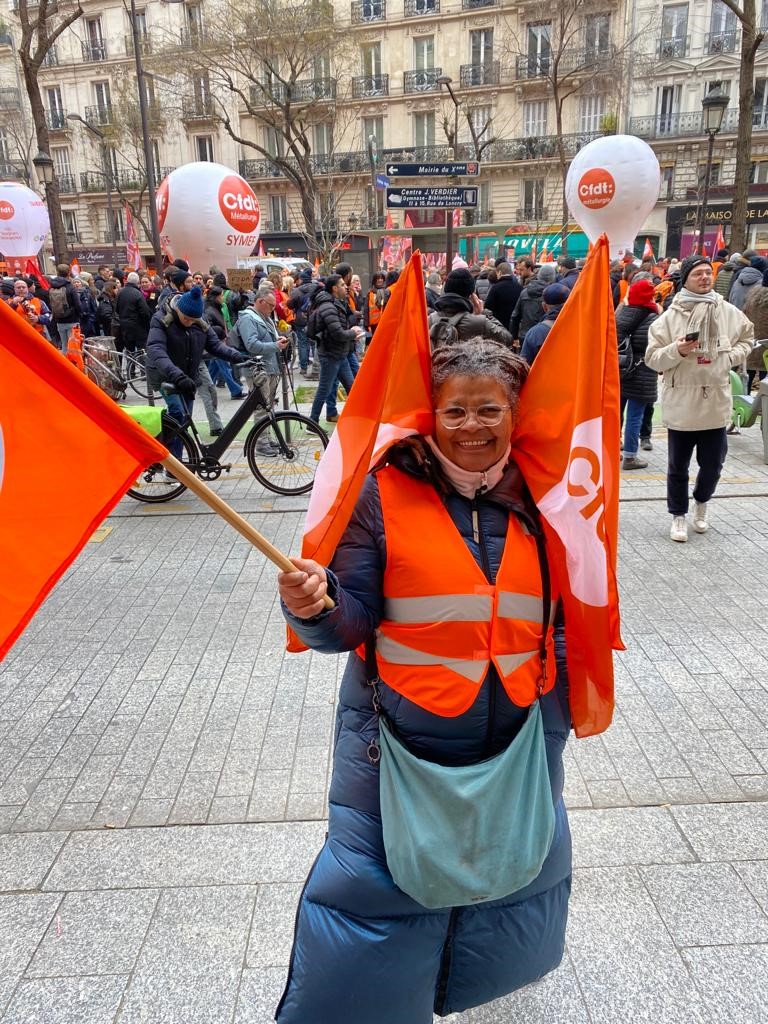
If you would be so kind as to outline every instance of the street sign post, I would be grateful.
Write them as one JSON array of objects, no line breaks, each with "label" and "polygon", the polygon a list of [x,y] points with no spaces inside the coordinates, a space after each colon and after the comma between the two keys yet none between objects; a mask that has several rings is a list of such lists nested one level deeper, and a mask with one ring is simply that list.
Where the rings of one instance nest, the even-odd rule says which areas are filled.
[{"label": "street sign post", "polygon": [[474,187],[457,187],[408,188],[388,188],[386,192],[386,204],[388,208],[401,209],[431,209],[476,208],[478,203],[478,189]]},{"label": "street sign post", "polygon": [[466,162],[462,163],[448,162],[435,164],[399,163],[386,163],[384,172],[391,177],[448,176],[479,176],[480,168],[479,162]]}]

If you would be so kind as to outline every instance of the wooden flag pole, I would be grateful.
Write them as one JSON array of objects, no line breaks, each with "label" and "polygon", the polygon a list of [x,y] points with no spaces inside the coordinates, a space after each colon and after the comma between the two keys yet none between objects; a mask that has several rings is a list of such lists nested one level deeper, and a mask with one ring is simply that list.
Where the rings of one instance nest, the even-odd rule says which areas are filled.
[{"label": "wooden flag pole", "polygon": [[[286,555],[276,548],[260,533],[201,480],[191,472],[182,463],[170,454],[160,463],[181,483],[194,493],[255,547],[259,549],[265,556],[283,571],[296,572],[296,568]],[[326,594],[322,600],[326,608],[331,609],[335,607],[333,600]]]}]

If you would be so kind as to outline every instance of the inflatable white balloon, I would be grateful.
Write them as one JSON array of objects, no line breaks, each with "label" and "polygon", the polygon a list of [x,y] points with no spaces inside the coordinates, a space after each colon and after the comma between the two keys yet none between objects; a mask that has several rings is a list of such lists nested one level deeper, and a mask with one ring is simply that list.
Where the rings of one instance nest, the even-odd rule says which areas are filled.
[{"label": "inflatable white balloon", "polygon": [[238,174],[226,166],[209,162],[197,162],[177,168],[162,181],[156,193],[159,230],[166,247],[174,256],[186,259],[192,271],[206,272],[214,264],[224,269],[237,267],[236,258],[250,255],[259,238],[261,218],[258,200],[248,183]]},{"label": "inflatable white balloon", "polygon": [[635,238],[658,200],[661,180],[659,163],[653,150],[642,140],[633,136],[613,135],[596,139],[580,150],[570,165],[566,180],[566,199],[572,216],[593,243],[605,232],[609,240],[611,257],[616,258],[633,251]]},{"label": "inflatable white balloon", "polygon": [[1,182],[0,187],[0,251],[7,260],[14,257],[30,257],[36,255],[44,244],[50,225],[48,212],[44,202],[38,194],[26,186],[16,182]]}]

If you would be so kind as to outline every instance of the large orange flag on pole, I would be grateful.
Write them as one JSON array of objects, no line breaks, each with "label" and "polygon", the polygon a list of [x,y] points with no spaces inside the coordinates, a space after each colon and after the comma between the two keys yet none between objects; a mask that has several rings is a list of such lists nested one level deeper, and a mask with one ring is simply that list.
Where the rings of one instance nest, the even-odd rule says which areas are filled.
[{"label": "large orange flag on pole", "polygon": [[571,713],[577,737],[592,735],[607,729],[613,712],[613,649],[624,649],[620,635],[616,573],[619,483],[619,407],[620,391],[614,314],[610,288],[608,243],[604,235],[595,245],[579,278],[537,357],[521,395],[512,453],[542,514],[552,566],[563,597],[567,646]]},{"label": "large orange flag on pole", "polygon": [[[349,521],[368,470],[390,444],[412,433],[430,434],[434,428],[430,384],[430,348],[421,254],[416,250],[392,291],[372,341],[366,353],[333,436],[317,470],[305,523],[302,556],[328,565]],[[289,630],[289,651],[307,650]]]},{"label": "large orange flag on pole", "polygon": [[167,450],[126,415],[50,344],[5,305],[0,302],[0,661],[4,657],[41,603],[96,528],[144,468],[169,456]]}]

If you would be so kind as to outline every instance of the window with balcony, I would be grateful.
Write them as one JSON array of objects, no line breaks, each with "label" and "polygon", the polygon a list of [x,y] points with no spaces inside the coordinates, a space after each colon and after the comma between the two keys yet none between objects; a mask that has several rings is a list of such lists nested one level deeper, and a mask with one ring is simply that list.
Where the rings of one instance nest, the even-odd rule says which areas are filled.
[{"label": "window with balcony", "polygon": [[416,17],[440,12],[439,0],[404,0],[404,12],[406,17]]},{"label": "window with balcony", "polygon": [[491,27],[486,29],[474,30],[470,31],[470,61],[473,66],[483,66],[492,63],[494,58],[494,31]]},{"label": "window with balcony", "polygon": [[536,101],[527,101],[523,103],[523,135],[526,137],[535,137],[547,135],[548,103],[545,99]]},{"label": "window with balcony", "polygon": [[727,53],[732,52],[736,49],[737,37],[737,19],[735,14],[718,0],[713,0],[709,30],[706,41],[706,49],[709,54]]},{"label": "window with balcony", "polygon": [[585,20],[585,47],[587,60],[594,61],[606,55],[610,47],[610,13],[589,15]]},{"label": "window with balcony", "polygon": [[189,112],[198,116],[212,114],[213,104],[210,82],[207,72],[194,75],[192,79],[193,89],[193,101],[192,108]]},{"label": "window with balcony", "polygon": [[161,177],[161,168],[159,146],[158,141],[153,139],[151,142],[151,149],[153,170],[156,184],[159,184]]},{"label": "window with balcony", "polygon": [[660,45],[660,55],[663,59],[667,59],[686,56],[687,50],[688,3],[664,6],[662,13],[662,25]]},{"label": "window with balcony", "polygon": [[333,151],[333,129],[331,124],[327,123],[321,123],[315,125],[313,129],[313,154],[320,156],[331,155]]},{"label": "window with balcony", "polygon": [[757,78],[755,81],[753,114],[753,127],[764,128],[768,127],[768,78]]},{"label": "window with balcony", "polygon": [[284,195],[273,195],[269,197],[270,229],[274,231],[288,231],[288,216],[287,197]]},{"label": "window with balcony", "polygon": [[104,145],[99,147],[101,156],[101,162],[100,167],[107,166],[109,167],[111,175],[113,181],[117,179],[118,173],[117,152],[113,146]]},{"label": "window with balcony", "polygon": [[51,147],[51,156],[53,160],[56,175],[59,180],[65,177],[70,177],[72,173],[71,166],[70,151],[68,147]]},{"label": "window with balcony", "polygon": [[85,25],[87,40],[85,47],[84,57],[88,61],[100,61],[105,60],[107,55],[104,41],[101,17],[86,18]]},{"label": "window with balcony", "polygon": [[[711,164],[711,170],[709,182],[710,188],[719,185],[721,170],[721,165],[718,161]],[[703,188],[705,184],[707,168],[707,161],[698,162],[697,173],[698,171],[698,182],[699,188]]]},{"label": "window with balcony", "polygon": [[677,130],[677,123],[679,111],[681,88],[679,84],[669,86],[662,86],[657,89],[657,119],[659,135],[667,135],[674,134]]},{"label": "window with balcony", "polygon": [[284,158],[285,144],[284,136],[273,127],[266,127],[264,130],[264,147],[271,157]]},{"label": "window with balcony", "polygon": [[480,145],[491,136],[492,124],[492,106],[489,104],[482,105],[470,107],[468,111],[469,122],[471,123],[471,131],[467,123],[466,131],[467,141],[471,143],[474,137]]},{"label": "window with balcony", "polygon": [[551,56],[551,23],[545,23],[529,23],[527,27],[527,59],[528,77],[534,77],[543,74],[548,74]]},{"label": "window with balcony", "polygon": [[196,159],[203,162],[215,162],[214,156],[213,139],[212,135],[201,135],[194,138]]},{"label": "window with balcony", "polygon": [[674,165],[663,165],[660,167],[661,175],[660,198],[666,200],[673,198]]},{"label": "window with balcony", "polygon": [[478,187],[478,207],[476,213],[476,219],[480,222],[489,222],[492,218],[492,203],[491,186],[490,182],[481,182]]},{"label": "window with balcony", "polygon": [[[137,9],[135,13],[135,22],[138,34],[141,39],[146,38],[147,34],[147,18],[145,9]],[[131,27],[129,23],[129,30]]]},{"label": "window with balcony", "polygon": [[336,230],[338,222],[338,203],[337,196],[331,192],[320,193],[317,199],[317,215],[321,226],[327,230]]},{"label": "window with balcony", "polygon": [[593,94],[589,95],[582,95],[579,99],[579,130],[583,133],[599,133],[601,119],[605,113],[606,103],[606,97],[602,94]]},{"label": "window with balcony", "polygon": [[317,80],[326,80],[331,78],[331,60],[329,55],[322,55],[316,57],[313,62],[313,77]]},{"label": "window with balcony", "polygon": [[187,4],[185,8],[186,14],[186,35],[191,42],[198,42],[202,39],[203,33],[203,19],[202,6],[199,4]]},{"label": "window with balcony", "polygon": [[68,243],[77,242],[79,239],[76,211],[70,210],[62,210],[62,215],[63,223],[66,239]]},{"label": "window with balcony", "polygon": [[61,90],[58,86],[45,89],[45,95],[47,110],[47,118],[48,126],[51,130],[62,129],[66,126],[66,122]]},{"label": "window with balcony", "polygon": [[[124,211],[120,206],[112,209],[112,215],[114,226],[114,233],[116,238],[121,240],[125,238],[125,228]],[[107,238],[109,238],[110,227],[109,222],[109,214],[107,211]]]},{"label": "window with balcony", "polygon": [[414,147],[419,148],[430,148],[435,146],[435,116],[434,112],[424,112],[413,114],[413,137]]},{"label": "window with balcony", "polygon": [[95,113],[98,125],[107,125],[111,123],[112,110],[111,109],[111,91],[109,81],[100,81],[92,83],[93,93],[95,104]]},{"label": "window with balcony", "polygon": [[540,220],[544,215],[544,206],[545,184],[544,179],[525,179],[523,183],[522,197],[523,201],[521,215],[523,220]]},{"label": "window with balcony", "polygon": [[377,146],[380,151],[384,146],[384,118],[380,116],[376,117],[364,117],[362,121],[363,143],[366,148],[371,135],[375,138]]},{"label": "window with balcony", "polygon": [[435,51],[434,42],[434,35],[415,38],[413,43],[414,65],[414,69],[421,71],[434,68]]},{"label": "window with balcony", "polygon": [[749,179],[751,184],[768,184],[768,160],[752,162],[750,166],[750,177]]}]

